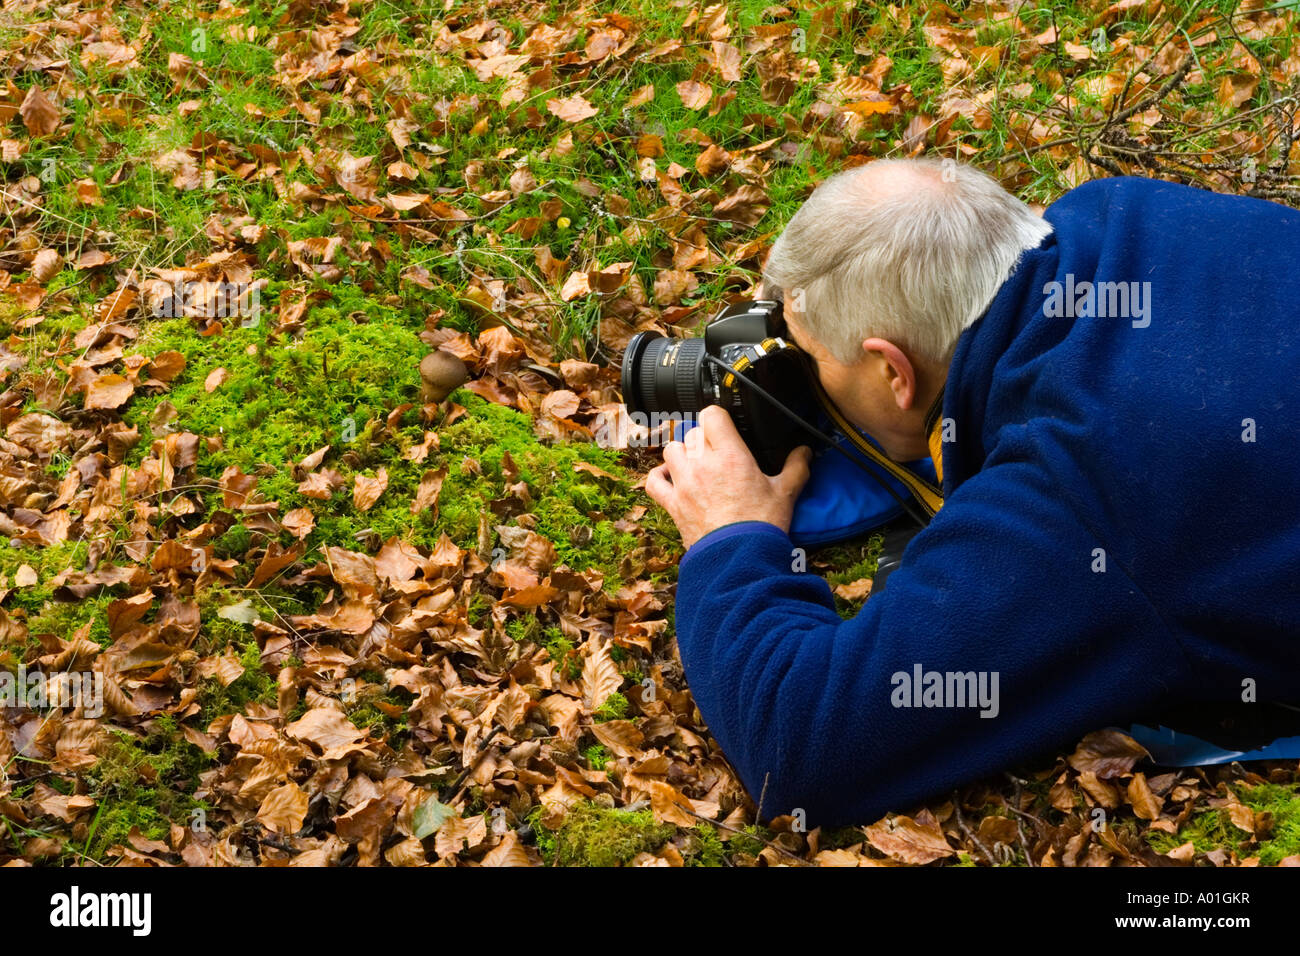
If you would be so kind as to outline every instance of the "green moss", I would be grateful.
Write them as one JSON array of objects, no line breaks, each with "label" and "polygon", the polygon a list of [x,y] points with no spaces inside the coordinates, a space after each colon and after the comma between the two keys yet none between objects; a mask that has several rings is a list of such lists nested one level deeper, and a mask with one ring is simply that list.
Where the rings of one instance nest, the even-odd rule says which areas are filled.
[{"label": "green moss", "polygon": [[751,824],[741,828],[745,831],[739,834],[732,834],[727,843],[729,852],[748,856],[755,857],[765,848],[765,840],[772,835],[764,828],[757,825]]},{"label": "green moss", "polygon": [[1227,810],[1210,810],[1195,814],[1175,836],[1159,831],[1146,831],[1146,839],[1157,852],[1163,853],[1191,841],[1198,852],[1204,853],[1221,847],[1233,850],[1239,857],[1258,856],[1261,866],[1274,866],[1285,857],[1300,854],[1300,791],[1294,786],[1264,784],[1253,787],[1237,787],[1236,792],[1239,800],[1258,814],[1271,814],[1272,826],[1256,846],[1245,846],[1253,841],[1252,835],[1235,827]]},{"label": "green moss", "polygon": [[205,726],[218,716],[244,712],[249,704],[255,701],[267,705],[275,705],[279,697],[276,677],[267,673],[260,660],[260,649],[255,641],[250,638],[236,645],[240,650],[239,659],[245,670],[235,681],[224,687],[217,678],[209,678],[201,682],[198,699],[200,705],[199,724]]},{"label": "green moss", "polygon": [[594,770],[603,770],[610,759],[611,755],[607,748],[602,744],[597,743],[589,747],[583,752],[583,756],[590,768]]},{"label": "green moss", "polygon": [[30,615],[42,613],[45,605],[53,596],[48,581],[60,572],[69,568],[81,568],[85,566],[89,545],[83,541],[67,541],[44,547],[11,547],[6,540],[0,539],[0,571],[12,585],[14,575],[21,566],[26,565],[37,571],[38,583],[34,586],[14,589],[5,599],[5,606],[7,610],[22,609]]},{"label": "green moss", "polygon": [[133,827],[150,839],[165,839],[172,824],[189,826],[194,809],[208,810],[207,805],[192,798],[200,774],[212,760],[184,737],[173,718],[165,716],[152,721],[150,731],[142,738],[117,730],[112,731],[115,740],[107,751],[85,775],[98,806],[84,852],[93,859],[102,859],[106,850],[115,845],[124,844]]},{"label": "green moss", "polygon": [[99,595],[75,601],[64,602],[51,600],[45,602],[40,613],[29,617],[27,624],[31,635],[49,633],[65,640],[85,624],[91,622],[88,638],[106,647],[112,644],[106,611],[107,605],[117,598],[106,591]]},{"label": "green moss", "polygon": [[541,629],[536,616],[530,615],[525,617],[517,617],[510,620],[505,624],[506,633],[514,640],[518,642],[537,641],[540,636]]},{"label": "green moss", "polygon": [[[506,484],[526,483],[532,525],[555,545],[558,561],[577,570],[600,569],[610,594],[623,584],[618,568],[638,539],[613,525],[637,501],[616,453],[587,442],[538,443],[531,417],[461,390],[452,395],[468,412],[453,424],[437,426],[441,447],[424,462],[408,461],[402,452],[423,439],[424,427],[410,410],[382,440],[378,437],[391,409],[404,402],[418,406],[418,362],[428,349],[417,337],[424,324],[343,284],[330,288],[331,301],[310,311],[302,342],[270,341],[264,327],[232,327],[213,337],[200,337],[188,319],[152,321],[136,350],[150,356],[172,349],[185,353],[188,365],[163,396],[136,396],[123,417],[141,429],[142,440],[131,452],[131,463],[138,463],[152,445],[151,417],[164,400],[178,410],[171,427],[222,440],[224,448],[201,449],[196,474],[214,480],[230,465],[258,477],[257,495],[279,502],[281,512],[307,506],[317,518],[308,545],[358,548],[396,536],[431,549],[444,532],[462,548],[477,547],[480,517],[508,495]],[[346,484],[326,503],[302,495],[289,466],[327,443],[332,448],[325,466],[340,471]],[[388,488],[369,512],[353,507],[350,490],[354,474],[373,475],[381,466],[388,473]],[[440,468],[447,470],[436,508],[412,516],[409,508],[425,472]],[[238,523],[213,542],[219,557],[239,559],[261,540]],[[217,367],[226,369],[226,380],[210,393],[203,385],[208,374]],[[201,491],[207,516],[222,505],[219,491]],[[577,469],[584,462],[616,476],[613,481]],[[503,471],[507,454],[518,472],[508,480]]]},{"label": "green moss", "polygon": [[551,658],[562,670],[569,679],[576,679],[581,675],[582,662],[576,648],[570,639],[562,633],[557,626],[552,625],[543,629],[543,644]]},{"label": "green moss", "polygon": [[547,865],[606,867],[625,865],[641,852],[654,852],[673,836],[676,827],[656,823],[650,810],[630,811],[603,808],[589,803],[579,803],[570,808],[561,826],[555,830],[548,830],[537,822],[540,812],[535,812],[534,827],[538,835],[538,846]]},{"label": "green moss", "polygon": [[[400,745],[396,739],[408,731],[408,717],[406,710],[410,704],[410,694],[401,688],[386,694],[381,692],[383,676],[378,674],[378,681],[370,684],[367,690],[371,692],[352,706],[346,708],[347,717],[359,728],[371,731],[372,736],[383,739],[395,748]],[[401,707],[401,713],[394,718],[379,707],[380,703]],[[372,681],[371,677],[362,676],[363,680]]]},{"label": "green moss", "polygon": [[588,802],[573,805],[558,829],[552,830],[539,824],[544,811],[539,807],[529,816],[537,836],[537,844],[547,865],[606,867],[626,865],[641,852],[658,852],[670,839],[681,855],[684,865],[691,867],[715,867],[724,865],[727,858],[737,852],[755,854],[762,849],[762,841],[747,835],[733,835],[728,842],[723,842],[716,828],[705,824],[687,829],[656,823],[649,809],[634,811],[604,808]]},{"label": "green moss", "polygon": [[599,722],[624,719],[628,716],[629,703],[624,695],[618,692],[610,694],[592,714],[593,718]]},{"label": "green moss", "polygon": [[722,867],[729,854],[735,851],[736,847],[723,842],[717,829],[707,825],[700,825],[688,831],[694,838],[682,853],[687,866],[696,867]]}]

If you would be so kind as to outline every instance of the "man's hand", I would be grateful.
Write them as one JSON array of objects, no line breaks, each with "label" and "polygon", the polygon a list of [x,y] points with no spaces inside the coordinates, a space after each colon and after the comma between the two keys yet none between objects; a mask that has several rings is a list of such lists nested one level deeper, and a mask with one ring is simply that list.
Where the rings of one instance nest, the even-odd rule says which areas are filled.
[{"label": "man's hand", "polygon": [[677,526],[687,549],[712,530],[738,521],[757,520],[768,522],[788,532],[796,499],[809,476],[812,453],[807,445],[792,450],[779,476],[764,475],[734,425],[727,410],[713,404],[700,412],[697,426],[686,433],[684,442],[672,441],[664,447],[664,463],[651,470],[646,479],[646,493],[667,510]]}]

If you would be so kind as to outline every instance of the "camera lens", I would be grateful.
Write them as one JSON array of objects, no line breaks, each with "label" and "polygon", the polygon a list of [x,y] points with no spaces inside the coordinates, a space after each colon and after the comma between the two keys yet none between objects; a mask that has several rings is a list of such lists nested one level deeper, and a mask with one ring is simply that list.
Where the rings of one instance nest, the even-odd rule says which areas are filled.
[{"label": "camera lens", "polygon": [[705,389],[705,341],[701,338],[681,339],[665,337],[654,331],[645,331],[636,334],[628,343],[622,366],[622,385],[624,401],[630,412],[652,413],[661,412],[695,413],[714,401]]}]

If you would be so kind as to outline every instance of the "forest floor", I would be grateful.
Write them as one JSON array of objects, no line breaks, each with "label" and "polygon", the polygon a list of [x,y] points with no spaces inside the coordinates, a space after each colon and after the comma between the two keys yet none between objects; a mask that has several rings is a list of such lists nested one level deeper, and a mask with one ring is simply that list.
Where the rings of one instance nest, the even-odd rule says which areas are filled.
[{"label": "forest floor", "polygon": [[[763,252],[819,179],[877,156],[939,155],[978,163],[1027,200],[1044,205],[1087,178],[1128,172],[1295,202],[1290,167],[1299,56],[1295,4],[1117,2],[803,5],[588,2],[62,3],[16,1],[0,15],[0,332],[0,663],[9,673],[100,674],[104,708],[0,708],[0,862],[47,864],[1216,865],[1300,864],[1300,792],[1295,762],[1156,773],[1126,737],[1099,729],[1073,752],[857,826],[805,832],[797,817],[760,818],[694,709],[674,646],[671,602],[681,542],[640,486],[653,454],[620,446],[619,357],[637,328],[688,334],[725,302],[751,291]],[[866,597],[880,542],[873,537],[811,555],[850,616]],[[422,391],[420,360],[435,349],[463,359],[471,378],[442,401]]]}]

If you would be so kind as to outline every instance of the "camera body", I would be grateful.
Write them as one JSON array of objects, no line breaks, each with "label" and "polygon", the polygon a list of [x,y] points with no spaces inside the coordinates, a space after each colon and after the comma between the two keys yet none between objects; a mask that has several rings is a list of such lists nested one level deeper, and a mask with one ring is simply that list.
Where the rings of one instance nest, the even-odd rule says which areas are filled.
[{"label": "camera body", "polygon": [[696,338],[669,338],[651,330],[638,333],[627,343],[622,368],[622,386],[625,404],[631,412],[679,414],[690,418],[712,403],[728,409],[738,431],[766,475],[779,473],[790,451],[801,444],[816,445],[819,441],[771,403],[773,398],[805,420],[815,420],[818,414],[811,363],[805,353],[782,338],[786,332],[781,303],[770,300],[741,300],[723,309],[705,328],[703,336]]}]

